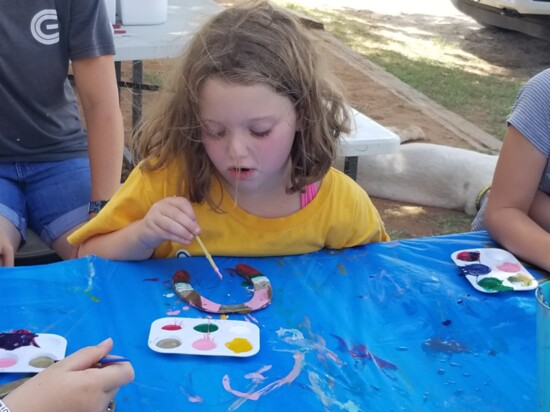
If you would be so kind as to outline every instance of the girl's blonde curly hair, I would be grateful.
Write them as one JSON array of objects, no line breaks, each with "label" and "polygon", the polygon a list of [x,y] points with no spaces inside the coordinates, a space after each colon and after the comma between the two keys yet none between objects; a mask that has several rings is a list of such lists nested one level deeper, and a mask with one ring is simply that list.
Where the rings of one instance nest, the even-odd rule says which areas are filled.
[{"label": "girl's blonde curly hair", "polygon": [[350,131],[350,116],[347,103],[335,79],[323,62],[309,34],[296,17],[284,9],[264,1],[254,1],[226,9],[209,20],[190,42],[158,97],[158,101],[146,113],[140,127],[136,131],[133,146],[137,158],[144,159],[139,166],[145,171],[154,171],[176,161],[184,164],[180,178],[181,195],[196,203],[206,201],[217,210],[210,193],[211,177],[217,173],[204,149],[201,139],[201,119],[199,109],[199,97],[206,79],[216,77],[231,83],[245,85],[265,84],[280,95],[288,97],[293,103],[301,126],[295,137],[291,153],[292,168],[287,188],[289,193],[303,190],[305,185],[319,180],[327,173],[338,153],[340,135]]}]

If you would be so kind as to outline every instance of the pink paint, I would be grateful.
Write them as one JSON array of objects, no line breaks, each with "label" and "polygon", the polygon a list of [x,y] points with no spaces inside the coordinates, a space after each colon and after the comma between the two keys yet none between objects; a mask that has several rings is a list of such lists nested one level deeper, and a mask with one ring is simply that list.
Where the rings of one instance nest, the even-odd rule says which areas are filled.
[{"label": "pink paint", "polygon": [[291,371],[284,377],[275,381],[256,391],[247,393],[238,391],[231,388],[229,375],[223,375],[222,384],[225,390],[240,398],[251,400],[257,400],[262,396],[267,394],[281,387],[281,386],[290,384],[298,377],[304,366],[304,353],[296,353],[293,355],[294,361],[294,365]]},{"label": "pink paint", "polygon": [[334,361],[338,366],[343,365],[343,361],[339,359],[337,354],[327,348],[325,340],[319,335],[314,333],[311,329],[310,320],[306,317],[304,321],[305,326],[311,339],[306,339],[300,331],[293,329],[279,329],[276,333],[282,340],[290,345],[298,347],[301,350],[314,350],[318,358],[324,362],[325,358]]},{"label": "pink paint", "polygon": [[505,262],[497,266],[497,270],[498,269],[504,272],[511,273],[519,272],[521,269],[521,265],[518,264],[513,262]]},{"label": "pink paint", "polygon": [[210,336],[210,334],[206,334],[205,337],[202,338],[192,343],[192,347],[198,350],[208,351],[214,349],[218,346]]},{"label": "pink paint", "polygon": [[9,357],[10,358],[0,358],[0,368],[7,368],[13,366],[17,363],[17,360],[13,358]]},{"label": "pink paint", "polygon": [[[201,304],[196,308],[201,309],[210,312],[217,313],[219,312],[221,305],[214,302],[206,298],[201,296]],[[195,306],[190,301],[189,303],[193,306]]]},{"label": "pink paint", "polygon": [[198,396],[190,396],[188,397],[188,401],[191,403],[203,403],[203,398],[197,395]]},{"label": "pink paint", "polygon": [[192,395],[187,392],[183,386],[180,386],[180,391],[186,396],[188,401],[191,403],[203,403],[204,401],[202,397],[198,395]]},{"label": "pink paint", "polygon": [[254,323],[258,323],[258,322],[257,318],[253,317],[250,313],[245,316],[245,320],[251,323],[254,322]]},{"label": "pink paint", "polygon": [[251,299],[247,302],[246,301],[246,306],[253,310],[259,309],[259,308],[263,307],[266,303],[270,301],[269,294],[268,295],[268,290],[267,288],[256,291]]},{"label": "pink paint", "polygon": [[266,377],[262,374],[265,372],[271,369],[273,365],[266,365],[255,372],[249,373],[244,376],[246,379],[250,379],[256,382],[262,381],[266,379]]},{"label": "pink paint", "polygon": [[172,311],[168,311],[167,314],[169,316],[174,316],[179,314],[180,312],[180,310],[170,310]]}]

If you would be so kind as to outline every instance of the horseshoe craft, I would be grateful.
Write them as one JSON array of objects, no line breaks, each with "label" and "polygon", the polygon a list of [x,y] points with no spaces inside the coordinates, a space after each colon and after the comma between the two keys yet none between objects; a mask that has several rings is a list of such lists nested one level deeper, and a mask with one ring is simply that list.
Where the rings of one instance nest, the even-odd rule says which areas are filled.
[{"label": "horseshoe craft", "polygon": [[179,270],[174,274],[172,284],[177,295],[191,306],[206,312],[219,314],[232,313],[249,313],[263,308],[271,303],[272,293],[272,289],[269,279],[264,275],[254,268],[245,264],[237,264],[236,268],[230,270],[232,271],[245,279],[253,288],[254,293],[252,297],[249,301],[239,304],[227,305],[219,304],[204,297],[195,290],[190,283],[190,274],[184,270]]}]

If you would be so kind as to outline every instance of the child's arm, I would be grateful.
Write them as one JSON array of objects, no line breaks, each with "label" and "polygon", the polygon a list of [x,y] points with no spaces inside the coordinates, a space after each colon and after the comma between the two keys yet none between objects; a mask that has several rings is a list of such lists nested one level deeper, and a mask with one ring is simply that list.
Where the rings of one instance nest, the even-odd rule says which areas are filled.
[{"label": "child's arm", "polygon": [[183,197],[167,197],[153,204],[143,219],[138,220],[118,230],[108,233],[94,236],[85,241],[79,246],[78,257],[94,254],[107,259],[118,260],[144,260],[150,258],[155,250],[162,242],[167,241],[175,242],[187,245],[200,233],[200,228],[196,220],[193,209],[189,201]]},{"label": "child's arm", "polygon": [[6,396],[3,400],[12,412],[25,411],[43,412],[96,411],[104,410],[108,404],[114,397],[120,387],[134,380],[134,370],[129,362],[121,362],[102,367],[98,367],[98,361],[107,355],[113,347],[112,339],[108,339],[98,345],[85,348],[78,351],[41,372]]}]

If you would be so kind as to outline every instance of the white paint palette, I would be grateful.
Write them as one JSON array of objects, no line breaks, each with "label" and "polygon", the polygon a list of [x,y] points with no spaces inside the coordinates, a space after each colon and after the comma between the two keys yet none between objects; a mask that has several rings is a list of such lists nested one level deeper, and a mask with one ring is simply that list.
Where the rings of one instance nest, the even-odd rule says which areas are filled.
[{"label": "white paint palette", "polygon": [[171,354],[187,354],[213,356],[223,356],[248,357],[257,354],[260,348],[260,332],[258,327],[250,322],[218,319],[204,319],[173,317],[166,317],[155,320],[151,326],[148,342],[149,349],[157,352]]},{"label": "white paint palette", "polygon": [[537,289],[538,282],[516,258],[509,252],[505,250],[497,248],[482,248],[476,249],[459,250],[453,253],[451,257],[454,262],[460,269],[462,273],[475,289],[487,293],[493,293],[507,291],[520,291]]},{"label": "white paint palette", "polygon": [[35,333],[25,330],[18,330],[7,332],[0,332],[0,372],[9,373],[39,372],[51,365],[56,361],[63,359],[66,353],[67,341],[64,337],[55,334]]}]

